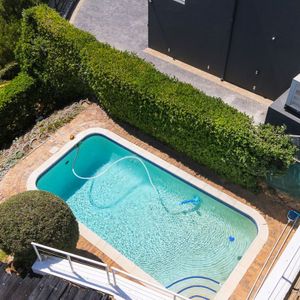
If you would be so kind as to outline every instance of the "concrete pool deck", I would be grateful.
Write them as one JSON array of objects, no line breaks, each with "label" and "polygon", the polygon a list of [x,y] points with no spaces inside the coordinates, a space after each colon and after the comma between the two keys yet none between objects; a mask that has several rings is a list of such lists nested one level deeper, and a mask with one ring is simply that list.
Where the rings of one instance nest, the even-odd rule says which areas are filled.
[{"label": "concrete pool deck", "polygon": [[91,33],[100,41],[105,42],[121,50],[127,50],[136,53],[138,56],[155,65],[158,70],[171,76],[175,76],[181,81],[189,83],[208,95],[221,98],[225,102],[250,116],[257,123],[263,123],[265,119],[268,108],[272,101],[242,89],[227,82],[223,82],[218,78],[212,75],[171,58],[158,52],[147,49],[148,45],[148,1],[144,0],[81,0],[74,12],[71,21],[75,26]]},{"label": "concrete pool deck", "polygon": [[[72,121],[60,129],[55,133],[43,144],[22,160],[14,167],[10,170],[0,183],[0,202],[12,195],[26,190],[26,183],[31,173],[38,167],[66,144],[70,139],[71,134],[76,135],[83,130],[94,127],[100,127],[108,129],[124,138],[161,158],[211,185],[232,197],[238,201],[258,210],[263,215],[267,222],[269,227],[269,237],[267,242],[248,270],[230,299],[245,299],[247,294],[255,280],[257,274],[285,224],[286,219],[285,216],[288,209],[283,203],[273,201],[271,197],[267,197],[263,195],[253,195],[239,188],[235,188],[240,196],[225,188],[226,184],[218,184],[219,179],[215,179],[208,175],[204,176],[199,174],[205,174],[204,169],[192,168],[181,162],[178,156],[175,160],[176,154],[170,155],[168,149],[159,144],[156,144],[155,140],[148,137],[148,140],[137,131],[131,128],[124,128],[110,119],[97,105],[93,104],[89,106]],[[113,261],[99,249],[92,246],[86,239],[81,238],[78,244],[78,248],[85,250],[101,258],[103,261],[118,267],[118,262]],[[207,176],[212,178],[207,180]]]}]

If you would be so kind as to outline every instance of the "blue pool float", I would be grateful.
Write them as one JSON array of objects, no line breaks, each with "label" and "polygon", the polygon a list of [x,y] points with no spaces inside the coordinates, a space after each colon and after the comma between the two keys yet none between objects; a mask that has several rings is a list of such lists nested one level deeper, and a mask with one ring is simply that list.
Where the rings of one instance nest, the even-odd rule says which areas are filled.
[{"label": "blue pool float", "polygon": [[195,196],[191,199],[184,200],[180,202],[179,201],[179,205],[187,204],[190,203],[195,205],[199,204],[201,199],[199,198],[201,197]]}]

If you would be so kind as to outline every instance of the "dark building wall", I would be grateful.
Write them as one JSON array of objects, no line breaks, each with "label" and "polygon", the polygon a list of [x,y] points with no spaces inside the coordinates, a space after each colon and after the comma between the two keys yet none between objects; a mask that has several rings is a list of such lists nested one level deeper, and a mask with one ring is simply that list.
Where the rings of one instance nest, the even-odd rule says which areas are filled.
[{"label": "dark building wall", "polygon": [[231,27],[231,21],[233,12],[234,0],[204,0],[186,1],[185,5],[179,3],[173,0],[153,0],[149,5],[149,47],[171,56],[177,59],[209,72],[222,78],[227,52]]},{"label": "dark building wall", "polygon": [[300,40],[297,36],[297,32],[300,27],[300,1],[292,0],[229,0],[225,1],[217,0],[186,0],[184,5],[172,0],[150,0],[149,5],[149,47],[155,49],[222,78],[232,83],[273,100],[279,97],[290,85],[292,78],[300,72]]}]

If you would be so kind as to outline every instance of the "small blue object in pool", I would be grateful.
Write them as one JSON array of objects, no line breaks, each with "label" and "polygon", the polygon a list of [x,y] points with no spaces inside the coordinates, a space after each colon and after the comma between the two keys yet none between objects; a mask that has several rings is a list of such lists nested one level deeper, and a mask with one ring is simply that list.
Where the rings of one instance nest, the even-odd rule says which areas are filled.
[{"label": "small blue object in pool", "polygon": [[235,241],[235,237],[233,236],[229,236],[229,241],[231,242]]}]

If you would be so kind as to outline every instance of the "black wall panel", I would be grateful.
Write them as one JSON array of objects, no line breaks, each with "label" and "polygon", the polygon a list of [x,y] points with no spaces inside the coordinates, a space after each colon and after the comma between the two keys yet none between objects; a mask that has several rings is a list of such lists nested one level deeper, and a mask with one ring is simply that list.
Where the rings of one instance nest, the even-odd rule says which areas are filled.
[{"label": "black wall panel", "polygon": [[300,72],[300,37],[299,33],[300,23],[300,1],[296,0],[238,0],[232,39],[225,76],[226,80],[247,89],[271,99],[275,99],[281,95],[290,86],[292,78]]},{"label": "black wall panel", "polygon": [[300,0],[186,0],[184,5],[174,0],[150,0],[149,5],[149,47],[157,50],[196,67],[211,73],[239,86],[271,99],[277,99],[290,85],[292,78],[300,72],[300,39],[299,35],[300,21]]},{"label": "black wall panel", "polygon": [[149,47],[157,50],[199,68],[221,77],[223,76],[225,60],[226,58],[235,0],[186,0],[184,5],[173,0],[152,0],[149,3]]}]

